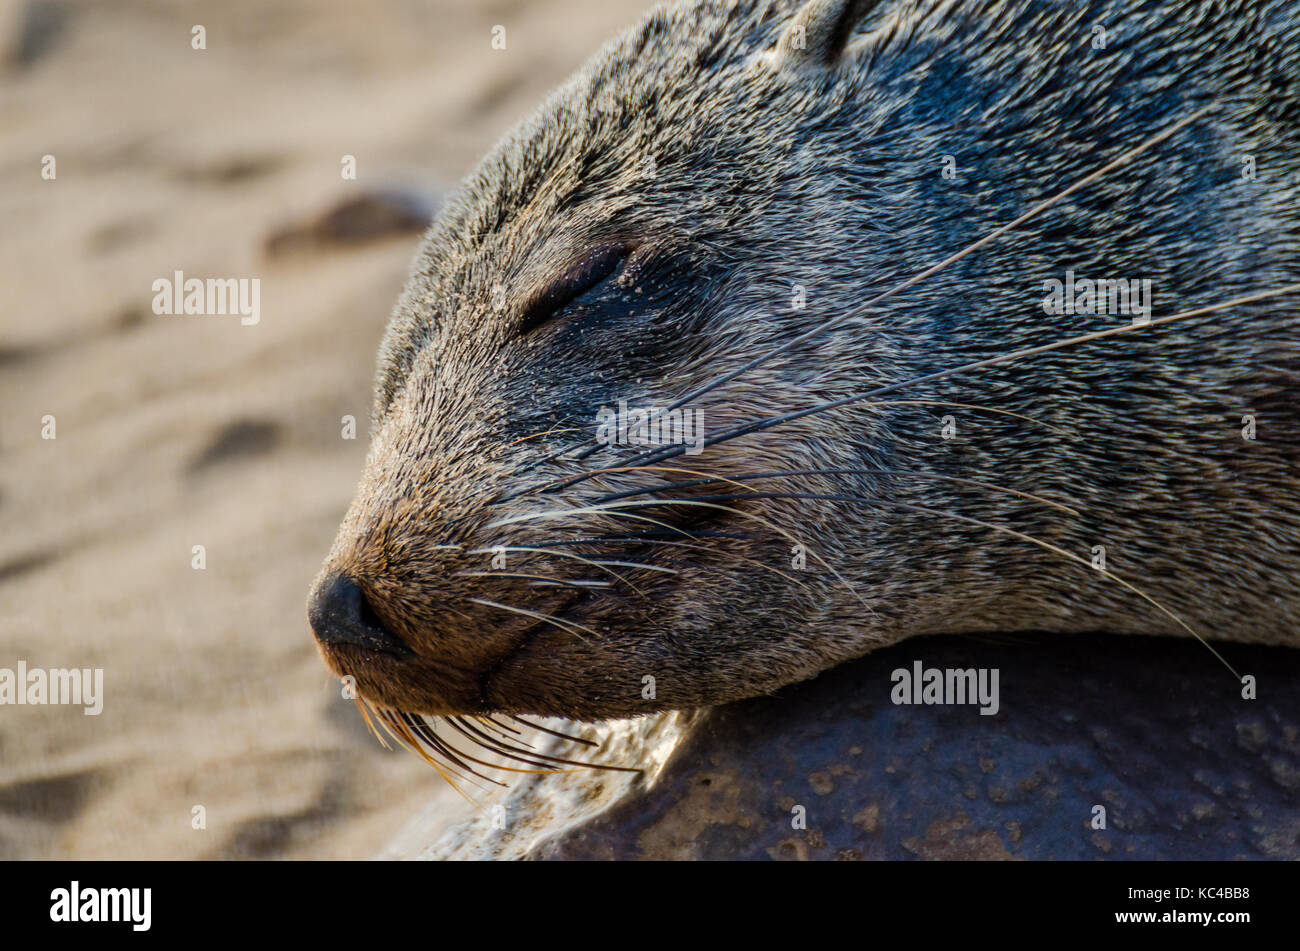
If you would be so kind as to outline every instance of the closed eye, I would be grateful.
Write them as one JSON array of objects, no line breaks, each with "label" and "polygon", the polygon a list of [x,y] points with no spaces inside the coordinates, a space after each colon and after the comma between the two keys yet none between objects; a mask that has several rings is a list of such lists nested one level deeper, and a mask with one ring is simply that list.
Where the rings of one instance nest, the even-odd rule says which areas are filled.
[{"label": "closed eye", "polygon": [[572,263],[539,293],[535,295],[524,311],[520,324],[520,334],[527,333],[547,323],[580,298],[618,274],[633,246],[623,242],[612,242],[593,247]]}]

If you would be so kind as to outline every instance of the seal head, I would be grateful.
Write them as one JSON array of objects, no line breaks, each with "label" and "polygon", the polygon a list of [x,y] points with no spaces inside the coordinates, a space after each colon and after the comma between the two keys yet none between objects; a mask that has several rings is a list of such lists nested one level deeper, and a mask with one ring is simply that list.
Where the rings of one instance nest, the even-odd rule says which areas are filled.
[{"label": "seal head", "polygon": [[[1128,316],[1047,313],[1042,286],[1069,273],[1150,280],[1158,302],[1189,309],[1300,280],[1297,188],[1248,188],[1239,181],[1243,150],[1281,177],[1300,176],[1300,29],[1293,5],[1199,2],[1073,7],[1030,0],[892,3],[722,1],[663,6],[601,53],[488,155],[429,231],[381,346],[368,457],[361,483],[311,596],[309,616],[326,662],[376,705],[423,714],[528,713],[597,719],[719,703],[764,693],[911,634],[1091,630],[1185,633],[1173,616],[1216,635],[1280,643],[1297,629],[1297,360],[1294,303],[1265,302],[849,403],[845,398],[1036,344],[1114,325]],[[862,302],[967,246],[1199,108],[1227,103],[1051,210],[872,309]],[[664,458],[626,429],[597,432],[611,413],[669,407],[700,390],[680,408],[705,437]],[[1168,614],[1087,564],[1099,548]],[[1254,413],[1269,437],[1244,446],[1239,426]],[[1096,22],[1125,40],[1110,50],[1089,45]],[[830,317],[856,316],[817,334]]]}]

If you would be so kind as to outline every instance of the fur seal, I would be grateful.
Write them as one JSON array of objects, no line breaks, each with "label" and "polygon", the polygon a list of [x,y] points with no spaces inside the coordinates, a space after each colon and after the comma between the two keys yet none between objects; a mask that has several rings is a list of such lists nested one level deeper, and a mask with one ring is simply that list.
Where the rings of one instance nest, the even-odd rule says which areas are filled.
[{"label": "fur seal", "polygon": [[[308,617],[327,665],[398,722],[534,714],[595,721],[756,697],[912,635],[1100,631],[1300,645],[1300,295],[1300,5],[1292,0],[1166,0],[1064,4],[1041,0],[696,0],[660,7],[602,51],[488,154],[431,226],[380,346],[368,461],[357,492],[309,598]],[[636,438],[671,409],[703,424],[702,448]],[[646,410],[619,440],[598,428],[615,406]]]}]

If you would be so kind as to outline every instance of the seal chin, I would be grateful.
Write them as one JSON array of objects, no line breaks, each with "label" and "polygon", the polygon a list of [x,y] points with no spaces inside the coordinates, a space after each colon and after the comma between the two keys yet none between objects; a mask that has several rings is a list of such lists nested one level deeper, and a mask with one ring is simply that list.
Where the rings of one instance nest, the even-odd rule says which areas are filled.
[{"label": "seal chin", "polygon": [[340,678],[351,678],[359,695],[373,704],[405,713],[414,713],[436,716],[484,714],[491,711],[481,692],[482,674],[453,667],[442,661],[417,655],[401,658],[368,647],[323,643],[317,640],[325,664]]},{"label": "seal chin", "polygon": [[597,654],[572,643],[570,635],[552,630],[544,624],[529,632],[529,636],[484,675],[481,682],[481,697],[486,707],[494,713],[553,717],[589,722],[648,713],[645,704],[626,698],[626,677],[608,668]]},{"label": "seal chin", "polygon": [[548,624],[543,621],[535,624],[523,631],[517,646],[481,675],[479,692],[482,703],[490,712],[511,714],[528,713],[546,716],[566,716],[556,710],[553,703],[547,702],[534,693],[534,684],[527,675],[533,667],[530,656],[536,642],[544,637]]}]

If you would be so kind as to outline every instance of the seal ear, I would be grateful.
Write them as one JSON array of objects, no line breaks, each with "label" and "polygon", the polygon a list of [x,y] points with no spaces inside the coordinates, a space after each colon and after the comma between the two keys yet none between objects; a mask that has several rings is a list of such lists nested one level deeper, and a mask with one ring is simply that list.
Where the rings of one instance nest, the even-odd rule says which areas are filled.
[{"label": "seal ear", "polygon": [[819,68],[832,67],[839,61],[855,27],[866,14],[878,4],[880,0],[808,0],[782,32],[775,51],[776,63]]}]

